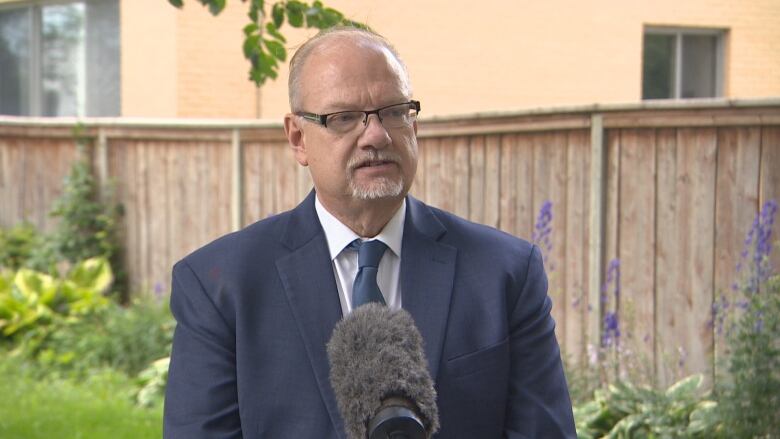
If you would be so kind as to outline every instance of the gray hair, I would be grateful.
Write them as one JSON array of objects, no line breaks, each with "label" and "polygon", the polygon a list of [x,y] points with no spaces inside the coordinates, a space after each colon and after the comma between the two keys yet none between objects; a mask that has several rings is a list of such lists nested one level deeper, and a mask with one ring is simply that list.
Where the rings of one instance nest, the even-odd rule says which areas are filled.
[{"label": "gray hair", "polygon": [[307,60],[314,51],[329,40],[339,37],[351,38],[375,43],[388,50],[398,62],[402,69],[405,82],[411,94],[411,84],[407,68],[397,51],[388,40],[373,31],[352,26],[336,26],[321,31],[300,46],[290,61],[289,68],[288,91],[290,107],[293,112],[301,110],[300,93],[302,72]]}]

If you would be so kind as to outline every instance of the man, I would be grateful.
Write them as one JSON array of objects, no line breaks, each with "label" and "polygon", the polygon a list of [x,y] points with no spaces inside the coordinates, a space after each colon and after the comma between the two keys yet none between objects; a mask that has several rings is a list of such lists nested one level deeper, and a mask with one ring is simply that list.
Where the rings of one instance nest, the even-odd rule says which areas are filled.
[{"label": "man", "polygon": [[441,427],[438,438],[549,438],[574,437],[572,414],[546,291],[547,285],[538,248],[502,232],[466,221],[407,197],[417,166],[416,119],[419,103],[413,100],[407,70],[390,44],[376,34],[349,28],[323,32],[302,46],[291,61],[290,94],[292,113],[285,116],[285,130],[296,160],[310,170],[315,189],[296,209],[267,219],[211,243],[180,261],[174,268],[171,308],[177,320],[165,407],[165,438],[345,438],[344,428],[330,384],[326,346],[335,323],[360,303],[355,279],[358,268],[358,253],[351,242],[381,241],[383,250],[378,270],[379,301],[408,310],[425,340],[425,352],[436,387]]}]

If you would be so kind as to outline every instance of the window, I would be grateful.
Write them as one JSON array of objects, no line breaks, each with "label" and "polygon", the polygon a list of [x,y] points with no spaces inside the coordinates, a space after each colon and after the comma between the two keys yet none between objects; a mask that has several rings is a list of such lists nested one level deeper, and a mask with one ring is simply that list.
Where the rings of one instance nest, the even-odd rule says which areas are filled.
[{"label": "window", "polygon": [[723,46],[724,32],[719,30],[651,28],[646,28],[644,33],[643,54],[642,99],[670,99],[719,97],[723,95]]},{"label": "window", "polygon": [[43,116],[118,116],[120,107],[119,60],[119,0],[84,0],[65,2],[28,2],[0,7],[0,114]]}]

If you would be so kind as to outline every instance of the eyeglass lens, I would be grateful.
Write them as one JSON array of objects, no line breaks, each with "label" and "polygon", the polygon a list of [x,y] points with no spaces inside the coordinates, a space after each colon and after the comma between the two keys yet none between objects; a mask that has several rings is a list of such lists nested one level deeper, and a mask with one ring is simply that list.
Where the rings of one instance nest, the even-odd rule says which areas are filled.
[{"label": "eyeglass lens", "polygon": [[327,117],[326,124],[327,127],[339,132],[347,132],[356,128],[360,123],[367,124],[369,114],[377,114],[382,124],[386,128],[398,128],[410,125],[415,120],[417,113],[413,104],[408,103],[404,103],[380,109],[374,112],[354,111],[336,113]]}]

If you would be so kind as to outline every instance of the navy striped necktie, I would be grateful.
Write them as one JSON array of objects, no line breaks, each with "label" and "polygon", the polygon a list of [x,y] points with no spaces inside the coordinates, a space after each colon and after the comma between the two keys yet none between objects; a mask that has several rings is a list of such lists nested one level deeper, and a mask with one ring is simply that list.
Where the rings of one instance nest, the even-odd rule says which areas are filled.
[{"label": "navy striped necktie", "polygon": [[384,243],[378,240],[364,241],[357,239],[349,245],[358,250],[358,264],[359,268],[353,285],[352,298],[352,309],[355,309],[361,305],[371,302],[386,304],[377,283],[377,275],[379,263],[387,247]]}]

